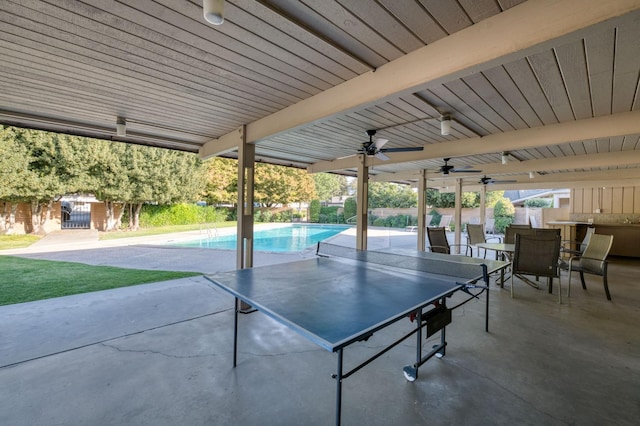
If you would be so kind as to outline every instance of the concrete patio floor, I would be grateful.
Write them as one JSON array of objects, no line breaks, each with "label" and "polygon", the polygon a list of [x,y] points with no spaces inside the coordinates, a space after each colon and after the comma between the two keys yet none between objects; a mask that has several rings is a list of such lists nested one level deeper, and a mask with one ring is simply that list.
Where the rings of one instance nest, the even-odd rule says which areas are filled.
[{"label": "concrete patio floor", "polygon": [[[241,316],[238,367],[232,369],[233,299],[201,277],[184,279],[0,307],[0,425],[326,425],[334,423],[336,355],[325,351],[258,312]],[[640,417],[640,290],[638,283],[639,260],[614,259],[610,267],[610,285],[613,301],[607,302],[599,277],[587,277],[588,291],[582,290],[575,276],[571,298],[558,305],[556,296],[516,281],[516,299],[511,299],[508,289],[491,284],[490,333],[483,332],[484,300],[470,302],[454,312],[453,322],[447,329],[447,356],[431,360],[421,368],[419,380],[409,384],[402,375],[402,367],[414,360],[413,340],[407,341],[343,382],[343,425],[433,424],[602,424],[635,425]],[[21,256],[154,269],[195,270],[208,273],[235,267],[235,253],[197,249],[174,249],[141,244],[110,247],[88,242],[82,249],[62,251],[48,250],[14,253]],[[410,327],[408,319],[346,349],[345,364],[353,365],[386,344]],[[415,246],[415,235],[384,232],[370,237],[370,248]],[[256,265],[292,261],[312,253],[286,255],[256,255]],[[336,242],[351,245],[349,234]],[[427,350],[435,341],[431,338],[423,344]]]}]

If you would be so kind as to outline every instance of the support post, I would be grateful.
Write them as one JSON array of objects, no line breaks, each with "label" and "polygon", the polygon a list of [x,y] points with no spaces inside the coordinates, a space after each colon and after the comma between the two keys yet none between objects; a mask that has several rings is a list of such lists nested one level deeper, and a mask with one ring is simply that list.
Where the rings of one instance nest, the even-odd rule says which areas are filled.
[{"label": "support post", "polygon": [[429,224],[426,223],[426,202],[427,180],[427,170],[420,170],[420,177],[418,181],[418,210],[417,251],[424,251],[426,246],[426,228]]},{"label": "support post", "polygon": [[[251,268],[253,265],[253,212],[255,145],[247,143],[245,127],[244,126],[239,129],[241,141],[238,147],[238,180],[237,225],[237,269]],[[250,312],[251,306],[241,301],[241,312]]]},{"label": "support post", "polygon": [[357,218],[356,241],[356,250],[366,250],[367,248],[368,207],[368,173],[367,156],[362,153],[359,157],[359,161],[357,177]]},{"label": "support post", "polygon": [[[461,208],[462,196],[462,179],[456,179],[455,196],[455,234],[454,243],[458,245],[461,244],[462,220],[462,212]],[[458,254],[461,248],[462,247],[457,246]]]}]

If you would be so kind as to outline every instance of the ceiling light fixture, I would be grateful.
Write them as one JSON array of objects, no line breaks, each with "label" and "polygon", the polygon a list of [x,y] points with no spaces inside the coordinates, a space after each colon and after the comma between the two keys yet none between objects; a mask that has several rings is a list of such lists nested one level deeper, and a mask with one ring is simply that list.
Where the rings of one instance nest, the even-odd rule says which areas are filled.
[{"label": "ceiling light fixture", "polygon": [[117,135],[118,136],[126,136],[126,119],[122,117],[117,117],[116,125]]},{"label": "ceiling light fixture", "polygon": [[203,14],[206,21],[213,25],[221,25],[224,21],[224,0],[203,0]]},{"label": "ceiling light fixture", "polygon": [[503,165],[507,164],[509,160],[509,153],[507,152],[502,152],[501,157],[501,161]]},{"label": "ceiling light fixture", "polygon": [[535,177],[535,173],[532,171],[529,172],[529,177],[530,179],[534,179]]},{"label": "ceiling light fixture", "polygon": [[445,115],[441,117],[441,124],[440,122],[441,128],[441,134],[442,136],[446,136],[450,134],[451,128],[451,120],[450,116],[446,115]]}]

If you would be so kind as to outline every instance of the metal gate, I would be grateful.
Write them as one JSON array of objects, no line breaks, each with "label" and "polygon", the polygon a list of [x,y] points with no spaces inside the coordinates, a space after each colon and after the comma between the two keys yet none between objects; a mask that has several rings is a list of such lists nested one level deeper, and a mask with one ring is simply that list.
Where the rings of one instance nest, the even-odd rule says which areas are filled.
[{"label": "metal gate", "polygon": [[61,204],[62,229],[90,229],[91,219],[91,203],[86,202],[68,201],[63,201]]}]

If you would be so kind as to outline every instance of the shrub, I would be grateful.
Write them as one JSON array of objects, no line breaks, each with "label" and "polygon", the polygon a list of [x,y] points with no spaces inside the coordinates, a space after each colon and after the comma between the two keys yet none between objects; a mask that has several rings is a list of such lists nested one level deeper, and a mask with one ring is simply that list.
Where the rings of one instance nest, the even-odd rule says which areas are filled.
[{"label": "shrub", "polygon": [[428,215],[432,215],[432,219],[431,223],[425,224],[428,226],[432,224],[439,224],[440,221],[442,216],[439,212],[435,210],[431,210]]},{"label": "shrub", "polygon": [[381,217],[377,217],[373,219],[372,224],[374,226],[385,227],[386,225],[385,220],[386,219]]},{"label": "shrub", "polygon": [[546,208],[551,207],[552,200],[548,199],[535,198],[533,199],[529,199],[524,202],[524,206],[536,208],[536,207],[541,208]]},{"label": "shrub", "polygon": [[309,218],[310,222],[314,223],[318,223],[319,222],[320,210],[321,206],[319,200],[315,199],[310,202],[309,209]]},{"label": "shrub", "polygon": [[343,213],[345,220],[347,220],[357,215],[357,210],[356,201],[354,197],[350,197],[345,200]]},{"label": "shrub", "polygon": [[221,222],[227,220],[227,211],[224,209],[218,209],[211,206],[199,206],[195,204],[184,204],[163,205],[143,205],[140,214],[140,227],[151,227],[194,224],[202,223]]},{"label": "shrub", "polygon": [[504,233],[507,226],[511,225],[513,222],[513,217],[496,217],[495,220],[494,229],[495,233]]}]

